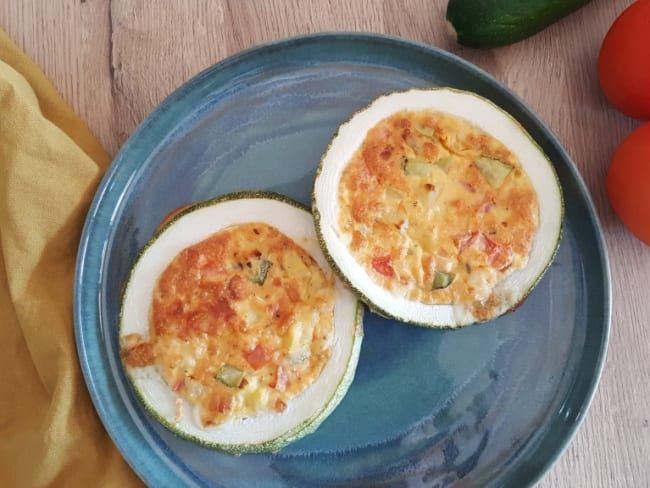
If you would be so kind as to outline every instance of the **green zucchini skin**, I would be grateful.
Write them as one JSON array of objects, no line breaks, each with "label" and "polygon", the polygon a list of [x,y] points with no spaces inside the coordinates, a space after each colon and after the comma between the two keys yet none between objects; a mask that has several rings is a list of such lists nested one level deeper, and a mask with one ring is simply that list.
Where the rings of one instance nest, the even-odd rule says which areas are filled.
[{"label": "green zucchini skin", "polygon": [[449,0],[446,13],[447,20],[455,32],[458,43],[469,47],[486,48],[498,47],[511,44],[531,36],[539,32],[559,20],[587,4],[591,0]]}]

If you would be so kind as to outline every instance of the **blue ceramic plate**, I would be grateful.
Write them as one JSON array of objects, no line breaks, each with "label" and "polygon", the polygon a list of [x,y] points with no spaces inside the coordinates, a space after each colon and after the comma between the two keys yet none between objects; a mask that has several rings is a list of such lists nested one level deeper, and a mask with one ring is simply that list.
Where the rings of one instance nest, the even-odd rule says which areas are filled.
[{"label": "blue ceramic plate", "polygon": [[[290,39],[247,51],[210,68],[176,91],[142,123],[116,158],[98,190],[88,216],[79,251],[75,296],[75,328],[81,365],[97,411],[122,454],[146,483],[157,486],[296,487],[335,485],[445,486],[524,486],[539,479],[566,446],[581,421],[593,395],[604,360],[610,320],[610,286],[608,262],[594,208],[575,166],[549,130],[509,91],[485,73],[451,54],[396,38],[367,35],[333,34]],[[444,85],[474,91],[490,99],[514,116],[531,134],[555,164],[567,202],[564,235],[555,262],[527,300],[516,312],[487,324],[454,331],[435,331],[401,324],[366,313],[364,341],[356,377],[345,399],[318,431],[275,454],[231,456],[205,449],[175,436],[145,414],[120,367],[117,332],[120,289],[136,255],[163,217],[177,206],[241,189],[268,189],[308,204],[316,163],[339,124],[382,93],[414,87]]]}]

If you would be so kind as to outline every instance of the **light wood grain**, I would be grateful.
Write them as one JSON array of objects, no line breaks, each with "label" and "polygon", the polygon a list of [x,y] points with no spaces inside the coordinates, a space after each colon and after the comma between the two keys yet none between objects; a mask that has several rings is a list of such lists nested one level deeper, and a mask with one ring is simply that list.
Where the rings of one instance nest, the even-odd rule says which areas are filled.
[{"label": "light wood grain", "polygon": [[547,123],[574,159],[590,191],[603,226],[610,255],[614,301],[610,348],[601,384],[584,422],[570,446],[539,486],[544,487],[650,487],[650,290],[650,249],[632,237],[609,209],[604,190],[604,177],[613,149],[638,124],[610,108],[599,90],[596,72],[596,55],[607,28],[630,0],[595,0],[581,10],[530,39],[508,47],[492,50],[477,50],[460,47],[445,33],[445,0],[165,0],[150,2],[135,0],[4,0],[0,5],[0,25],[43,70],[110,153],[114,155],[135,127],[164,97],[196,73],[227,56],[254,45],[287,36],[322,31],[372,31],[398,35],[449,50],[482,67],[513,90]]}]

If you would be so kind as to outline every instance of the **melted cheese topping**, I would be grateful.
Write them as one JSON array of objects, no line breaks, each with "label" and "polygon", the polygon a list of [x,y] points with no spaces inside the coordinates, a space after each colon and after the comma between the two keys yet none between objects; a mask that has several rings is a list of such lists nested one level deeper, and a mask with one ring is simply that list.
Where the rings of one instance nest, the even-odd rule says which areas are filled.
[{"label": "melted cheese topping", "polygon": [[382,120],[368,132],[360,148],[343,171],[338,190],[339,226],[355,259],[366,269],[371,279],[396,295],[429,304],[465,304],[479,320],[488,318],[498,304],[493,292],[495,285],[511,271],[525,266],[539,222],[539,207],[535,190],[517,158],[500,142],[466,120],[447,114],[430,111],[402,111]]},{"label": "melted cheese topping", "polygon": [[172,390],[197,407],[198,418],[203,426],[217,425],[229,419],[244,418],[268,411],[282,412],[289,401],[307,388],[319,375],[331,354],[335,293],[333,277],[328,277],[309,254],[297,244],[273,227],[260,222],[230,227],[183,251],[172,261],[159,278],[154,292],[150,323],[150,341],[136,334],[124,337],[121,354],[127,367],[141,367],[154,364]]}]

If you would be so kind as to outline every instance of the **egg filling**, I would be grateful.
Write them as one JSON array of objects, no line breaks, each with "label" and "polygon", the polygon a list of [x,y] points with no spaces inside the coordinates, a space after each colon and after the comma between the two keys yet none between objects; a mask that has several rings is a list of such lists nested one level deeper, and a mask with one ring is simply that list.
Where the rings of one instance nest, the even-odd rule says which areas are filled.
[{"label": "egg filling", "polygon": [[380,121],[369,130],[363,142],[343,171],[338,187],[338,225],[352,254],[374,282],[398,296],[428,304],[463,304],[480,320],[489,318],[500,305],[493,288],[512,271],[526,266],[539,223],[539,206],[536,192],[517,157],[499,141],[467,120],[445,113],[428,110],[398,112]]},{"label": "egg filling", "polygon": [[[136,368],[154,365],[172,391],[195,406],[197,418],[202,426],[218,425],[230,419],[241,419],[267,412],[282,412],[290,401],[306,389],[317,379],[331,355],[334,332],[334,306],[336,295],[334,282],[302,247],[271,225],[260,223],[247,223],[227,227],[201,242],[186,248],[175,257],[158,279],[154,290],[149,323],[149,339],[139,334],[130,334],[122,338],[122,358],[127,367]],[[179,410],[177,420],[184,414]]]}]

